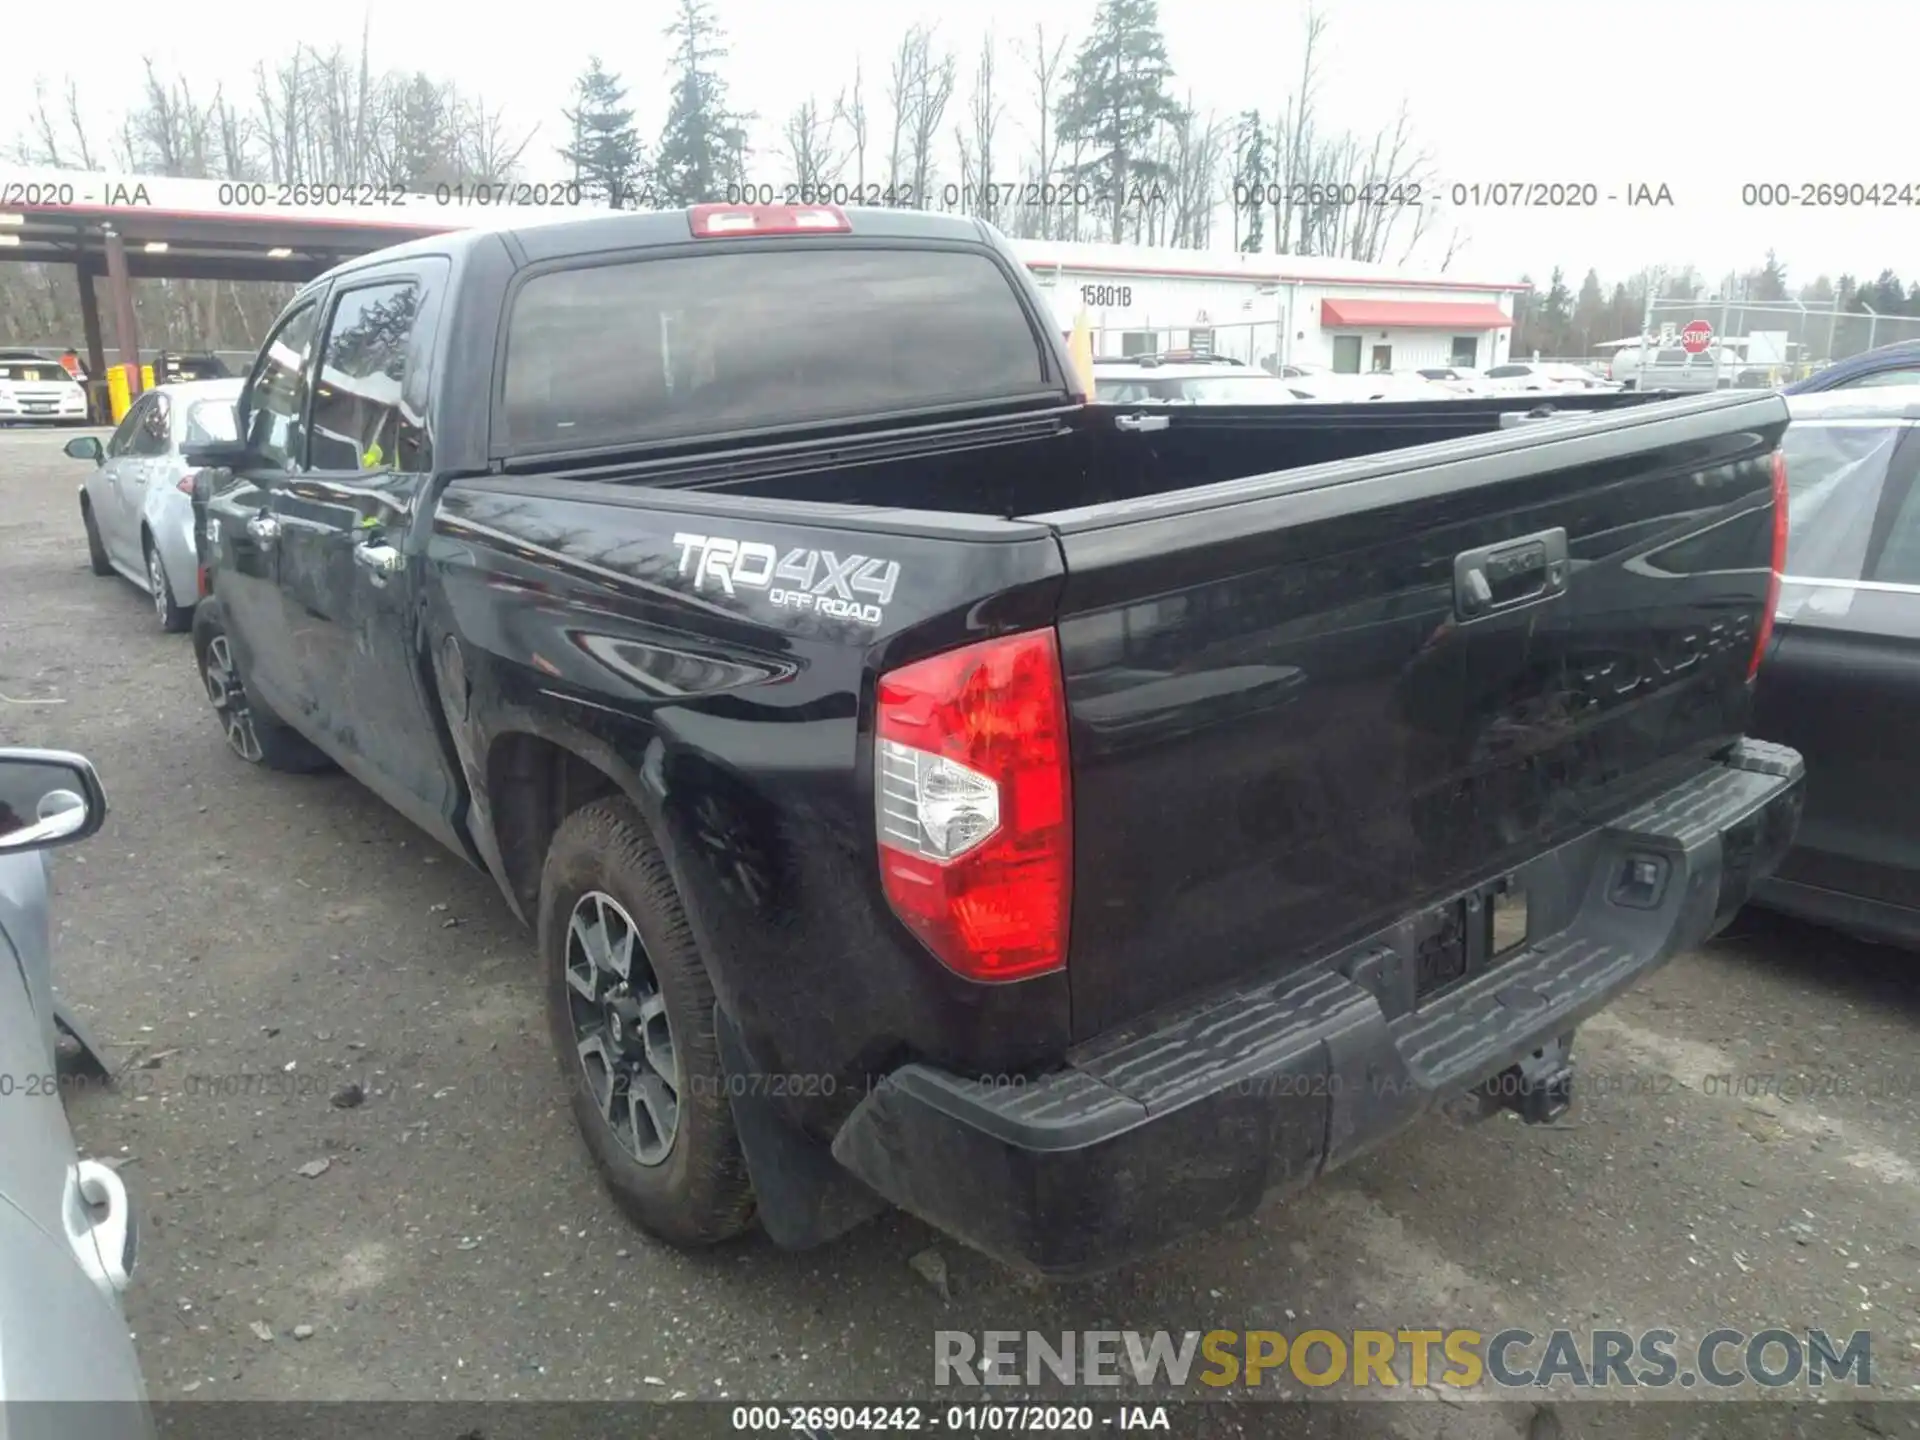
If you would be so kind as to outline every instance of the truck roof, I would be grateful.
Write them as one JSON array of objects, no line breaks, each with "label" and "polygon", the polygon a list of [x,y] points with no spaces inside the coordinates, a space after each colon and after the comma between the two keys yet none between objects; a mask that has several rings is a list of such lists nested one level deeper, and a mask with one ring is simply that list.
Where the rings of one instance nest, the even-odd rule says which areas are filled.
[{"label": "truck roof", "polygon": [[[693,240],[687,208],[662,211],[601,212],[583,216],[563,215],[549,221],[520,222],[453,231],[402,243],[340,264],[309,283],[313,286],[364,267],[416,255],[461,255],[497,237],[504,237],[532,263],[596,253],[682,244]],[[881,207],[840,207],[851,223],[851,238],[914,241],[990,242],[993,234],[983,222],[969,217]]]}]

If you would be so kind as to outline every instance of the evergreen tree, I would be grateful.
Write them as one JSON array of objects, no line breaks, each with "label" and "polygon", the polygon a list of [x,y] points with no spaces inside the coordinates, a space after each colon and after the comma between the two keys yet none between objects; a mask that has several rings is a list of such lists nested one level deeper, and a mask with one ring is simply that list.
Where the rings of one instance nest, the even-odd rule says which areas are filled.
[{"label": "evergreen tree", "polygon": [[1755,303],[1776,303],[1785,301],[1788,297],[1785,268],[1778,262],[1774,250],[1767,251],[1764,267],[1753,279],[1748,289],[1748,298]]},{"label": "evergreen tree", "polygon": [[1150,147],[1160,127],[1178,120],[1182,111],[1167,89],[1173,73],[1159,24],[1156,0],[1100,0],[1091,32],[1075,59],[1058,113],[1059,133],[1067,143],[1083,146],[1087,157],[1075,178],[1108,191],[1102,202],[1110,208],[1110,239],[1117,244],[1123,239],[1129,202],[1142,186],[1164,180],[1166,167],[1149,158]]},{"label": "evergreen tree", "polygon": [[402,83],[393,103],[391,158],[388,167],[391,183],[416,192],[431,192],[436,185],[457,183],[463,178],[457,152],[454,117],[447,93],[424,73],[417,72]]},{"label": "evergreen tree", "polygon": [[1811,305],[1829,306],[1833,303],[1836,293],[1834,282],[1828,276],[1822,275],[1800,289],[1798,299]]},{"label": "evergreen tree", "polygon": [[1236,212],[1244,211],[1247,216],[1247,229],[1238,248],[1245,253],[1260,253],[1264,247],[1265,196],[1274,178],[1270,141],[1265,124],[1257,111],[1249,110],[1241,115],[1235,154],[1236,195],[1232,198]]},{"label": "evergreen tree", "polygon": [[679,15],[665,33],[678,43],[669,69],[674,78],[671,105],[658,147],[656,176],[664,205],[686,205],[726,200],[726,186],[741,182],[746,154],[746,117],[728,109],[726,85],[713,64],[727,55],[723,33],[706,0],[679,0]]},{"label": "evergreen tree", "polygon": [[1582,355],[1589,353],[1596,342],[1620,337],[1602,333],[1607,329],[1607,301],[1596,271],[1590,268],[1583,281],[1573,312],[1572,323],[1574,347]]},{"label": "evergreen tree", "polygon": [[572,131],[573,143],[559,150],[585,198],[603,200],[613,209],[636,208],[648,175],[644,147],[633,124],[633,110],[625,104],[626,90],[616,75],[605,70],[599,57],[594,56],[576,85],[577,106],[563,113]]},{"label": "evergreen tree", "polygon": [[1566,349],[1572,311],[1572,296],[1565,283],[1562,269],[1556,265],[1551,272],[1549,287],[1538,306],[1535,332],[1538,337],[1536,343],[1544,356],[1561,355]]}]

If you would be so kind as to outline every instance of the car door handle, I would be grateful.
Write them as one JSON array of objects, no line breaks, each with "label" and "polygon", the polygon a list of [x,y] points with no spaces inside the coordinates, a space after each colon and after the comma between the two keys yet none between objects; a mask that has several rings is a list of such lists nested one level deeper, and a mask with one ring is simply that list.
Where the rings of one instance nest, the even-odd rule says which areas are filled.
[{"label": "car door handle", "polygon": [[1114,422],[1116,429],[1132,432],[1146,432],[1167,430],[1170,426],[1170,418],[1163,415],[1148,416],[1144,415],[1123,414],[1116,417]]},{"label": "car door handle", "polygon": [[280,537],[281,529],[280,522],[272,516],[263,514],[251,517],[247,523],[247,530],[250,536],[263,545],[273,544]]},{"label": "car door handle", "polygon": [[356,563],[380,576],[396,573],[405,567],[405,555],[391,544],[364,542],[354,548],[354,558]]}]

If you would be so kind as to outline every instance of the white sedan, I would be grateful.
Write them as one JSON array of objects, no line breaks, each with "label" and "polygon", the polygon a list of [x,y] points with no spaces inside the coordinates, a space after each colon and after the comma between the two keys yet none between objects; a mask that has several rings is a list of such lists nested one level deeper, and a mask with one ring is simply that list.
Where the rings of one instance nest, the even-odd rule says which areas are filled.
[{"label": "white sedan", "polygon": [[39,423],[82,425],[87,423],[87,400],[84,390],[56,360],[22,358],[16,355],[0,359],[0,422]]},{"label": "white sedan", "polygon": [[1452,398],[1453,392],[1417,373],[1395,372],[1346,373],[1311,365],[1290,364],[1282,368],[1281,374],[1286,384],[1300,400],[1318,403],[1429,401]]},{"label": "white sedan", "polygon": [[1485,384],[1482,392],[1499,394],[1588,392],[1618,390],[1619,386],[1582,366],[1565,362],[1515,362],[1491,367],[1485,373]]},{"label": "white sedan", "polygon": [[1214,404],[1252,405],[1297,403],[1289,384],[1257,370],[1213,364],[1154,363],[1150,365],[1098,362],[1095,368],[1095,398],[1101,403]]}]

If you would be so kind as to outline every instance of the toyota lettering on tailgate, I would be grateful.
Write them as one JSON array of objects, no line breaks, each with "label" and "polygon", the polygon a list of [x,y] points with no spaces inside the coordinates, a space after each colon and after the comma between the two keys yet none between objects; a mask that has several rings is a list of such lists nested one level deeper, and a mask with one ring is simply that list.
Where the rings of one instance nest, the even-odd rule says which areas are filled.
[{"label": "toyota lettering on tailgate", "polygon": [[878,625],[895,591],[900,572],[899,562],[861,555],[796,547],[782,555],[772,544],[682,532],[672,538],[680,553],[679,575],[692,578],[695,591],[717,589],[730,596],[743,590],[764,591],[772,605]]}]

